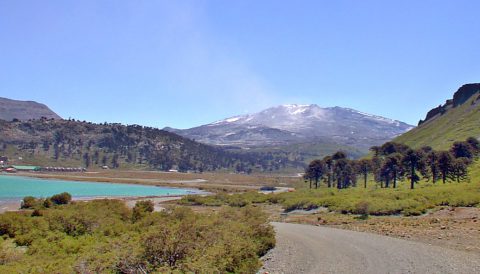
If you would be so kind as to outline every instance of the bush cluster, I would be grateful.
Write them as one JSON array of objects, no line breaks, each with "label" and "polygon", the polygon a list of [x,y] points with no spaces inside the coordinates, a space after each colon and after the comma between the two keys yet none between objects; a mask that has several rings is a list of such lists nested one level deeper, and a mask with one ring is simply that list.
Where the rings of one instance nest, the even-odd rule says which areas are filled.
[{"label": "bush cluster", "polygon": [[153,204],[147,201],[138,203],[135,207],[137,212],[143,212],[134,216],[134,211],[127,208],[123,202],[115,200],[97,200],[88,202],[80,202],[43,209],[41,216],[33,217],[27,212],[10,212],[0,215],[0,273],[173,273],[255,273],[261,264],[259,258],[275,245],[274,232],[265,215],[257,208],[247,206],[240,208],[225,207],[217,213],[207,214],[195,213],[188,208],[178,207],[165,212],[151,212]]},{"label": "bush cluster", "polygon": [[380,216],[385,215],[398,215],[413,216],[420,215],[437,206],[450,206],[454,207],[463,206],[471,207],[480,206],[480,161],[475,161],[471,167],[471,182],[463,184],[451,183],[441,184],[425,181],[416,189],[410,190],[405,182],[399,182],[399,188],[382,188],[374,184],[369,184],[369,188],[355,188],[339,189],[322,186],[318,189],[301,189],[294,192],[275,194],[263,194],[251,191],[246,193],[229,195],[221,193],[209,196],[187,196],[180,200],[180,204],[193,205],[221,206],[222,205],[241,206],[258,203],[281,204],[286,212],[299,209],[308,210],[326,206],[329,210],[347,214],[372,215]]},{"label": "bush cluster", "polygon": [[31,196],[27,196],[23,198],[21,205],[22,210],[23,209],[33,209],[37,211],[41,210],[42,209],[49,208],[55,205],[64,205],[68,204],[72,202],[72,195],[66,192],[61,193],[53,195],[53,196],[45,198],[46,199],[40,198],[36,198]]}]

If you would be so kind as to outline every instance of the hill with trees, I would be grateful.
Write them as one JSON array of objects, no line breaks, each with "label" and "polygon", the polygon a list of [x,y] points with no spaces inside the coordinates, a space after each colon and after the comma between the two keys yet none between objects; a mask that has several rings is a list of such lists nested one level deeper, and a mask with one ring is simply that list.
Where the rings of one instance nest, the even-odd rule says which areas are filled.
[{"label": "hill with trees", "polygon": [[154,128],[135,125],[125,125],[113,123],[97,124],[72,120],[58,120],[42,118],[37,120],[21,121],[8,121],[0,120],[0,154],[8,156],[12,161],[45,166],[65,166],[75,167],[82,166],[87,168],[105,166],[112,168],[130,168],[164,170],[177,169],[181,171],[210,171],[222,169],[234,170],[240,172],[250,172],[254,170],[267,171],[290,167],[298,168],[303,166],[303,159],[297,159],[285,154],[259,153],[232,153],[218,147],[202,144],[169,132]]},{"label": "hill with trees", "polygon": [[429,111],[424,120],[420,120],[418,127],[413,129],[394,139],[394,142],[406,144],[414,148],[419,148],[423,146],[430,146],[435,149],[439,149],[443,150],[447,149],[456,141],[461,141],[471,137],[480,138],[480,83],[468,84],[461,86],[451,99],[447,100],[445,104],[439,106]]}]

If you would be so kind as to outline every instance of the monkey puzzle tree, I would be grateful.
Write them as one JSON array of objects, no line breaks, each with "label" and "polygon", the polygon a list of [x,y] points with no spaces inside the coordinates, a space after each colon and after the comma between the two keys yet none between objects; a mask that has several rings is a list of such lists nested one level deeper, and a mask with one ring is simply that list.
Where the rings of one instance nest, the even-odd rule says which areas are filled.
[{"label": "monkey puzzle tree", "polygon": [[453,169],[453,161],[454,159],[451,153],[446,151],[442,151],[438,153],[437,165],[443,182],[445,184],[449,177]]},{"label": "monkey puzzle tree", "polygon": [[455,142],[452,146],[450,150],[450,151],[455,158],[463,158],[472,159],[473,157],[473,150],[470,144],[466,142]]},{"label": "monkey puzzle tree", "polygon": [[317,190],[319,183],[320,179],[323,178],[325,171],[325,166],[322,160],[313,160],[309,165],[306,170],[305,174],[307,179],[315,181],[315,187]]},{"label": "monkey puzzle tree", "polygon": [[368,159],[362,159],[357,162],[356,163],[356,167],[359,173],[363,175],[364,181],[364,188],[367,188],[368,173],[372,171],[372,161]]},{"label": "monkey puzzle tree", "polygon": [[475,157],[480,153],[480,143],[477,139],[473,137],[469,137],[466,141],[470,146]]},{"label": "monkey puzzle tree", "polygon": [[344,158],[339,159],[335,161],[334,169],[334,173],[338,189],[346,188],[350,186],[355,186],[356,182],[356,175],[355,168],[353,163],[354,162]]},{"label": "monkey puzzle tree", "polygon": [[331,156],[327,156],[323,158],[323,162],[325,163],[325,171],[327,176],[326,181],[327,179],[327,184],[328,188],[332,187],[333,169],[334,160],[333,160]]},{"label": "monkey puzzle tree", "polygon": [[438,152],[431,150],[425,157],[425,165],[426,167],[427,168],[423,169],[422,175],[430,180],[431,178],[433,183],[436,183],[439,177],[439,171],[438,160],[439,156]]},{"label": "monkey puzzle tree", "polygon": [[414,190],[414,186],[420,179],[421,178],[417,175],[416,171],[422,169],[424,165],[424,155],[421,151],[417,151],[410,149],[409,149],[403,157],[402,162],[405,168],[405,171],[407,176],[410,180],[410,188]]},{"label": "monkey puzzle tree", "polygon": [[470,160],[466,158],[461,157],[453,160],[451,174],[450,173],[451,178],[457,182],[458,183],[461,181],[468,179],[468,166],[470,162]]},{"label": "monkey puzzle tree", "polygon": [[393,181],[393,187],[396,188],[397,184],[397,180],[401,178],[403,174],[402,163],[402,158],[401,154],[397,153],[393,153],[386,157],[384,162],[380,169],[380,175],[383,180],[385,180],[385,187],[388,188],[390,184],[391,181]]}]

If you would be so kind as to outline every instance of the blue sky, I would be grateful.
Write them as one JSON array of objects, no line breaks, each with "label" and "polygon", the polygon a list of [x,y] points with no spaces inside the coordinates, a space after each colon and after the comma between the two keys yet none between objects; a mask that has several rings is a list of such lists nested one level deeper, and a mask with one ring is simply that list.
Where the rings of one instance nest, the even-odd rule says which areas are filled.
[{"label": "blue sky", "polygon": [[63,117],[98,122],[106,121],[155,126],[190,127],[284,103],[314,103],[324,107],[343,106],[416,124],[429,109],[445,101],[461,84],[480,81],[480,21],[478,17],[480,1],[426,1],[326,1],[256,1],[194,0],[144,1],[33,1],[1,0],[0,5],[0,97],[43,102]]}]

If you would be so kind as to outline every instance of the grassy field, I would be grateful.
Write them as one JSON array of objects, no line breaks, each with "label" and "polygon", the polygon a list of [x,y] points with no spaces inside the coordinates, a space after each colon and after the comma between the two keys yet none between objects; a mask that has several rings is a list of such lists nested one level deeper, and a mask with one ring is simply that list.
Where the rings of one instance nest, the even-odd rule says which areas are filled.
[{"label": "grassy field", "polygon": [[188,196],[179,201],[183,205],[202,205],[217,206],[225,204],[241,207],[250,204],[260,204],[264,203],[275,204],[280,204],[286,212],[298,209],[307,210],[322,207],[328,208],[328,210],[346,214],[385,215],[398,215],[413,216],[424,214],[429,210],[439,206],[468,207],[480,205],[480,162],[476,161],[471,167],[470,177],[468,181],[459,183],[434,183],[423,181],[419,182],[414,190],[409,189],[408,182],[400,182],[398,188],[381,188],[370,180],[368,188],[357,187],[339,190],[322,186],[318,189],[309,189],[305,186],[294,192],[267,195],[254,192],[230,195],[221,193],[216,195],[204,197],[194,196]]},{"label": "grassy field", "polygon": [[81,181],[109,182],[116,183],[127,183],[163,186],[197,188],[215,192],[232,192],[256,189],[262,186],[300,187],[302,183],[301,178],[294,176],[289,176],[269,174],[255,174],[249,175],[223,172],[187,173],[163,172],[154,171],[122,170],[105,170],[99,169],[88,172],[79,173],[75,172],[67,173],[43,173],[39,172],[31,173],[22,173],[18,175],[31,176],[41,178]]},{"label": "grassy field", "polygon": [[448,150],[454,141],[463,141],[470,137],[480,137],[480,129],[479,125],[480,117],[480,105],[477,103],[473,103],[477,96],[473,96],[470,100],[459,106],[448,110],[445,114],[426,122],[420,126],[400,136],[393,140],[394,142],[403,143],[413,148],[419,148],[423,146],[430,146],[437,150]]}]

